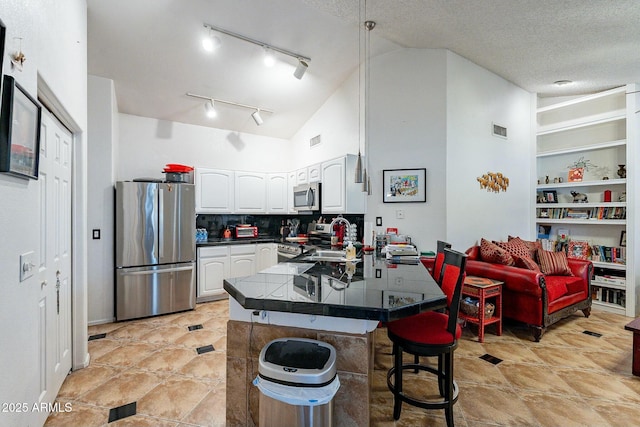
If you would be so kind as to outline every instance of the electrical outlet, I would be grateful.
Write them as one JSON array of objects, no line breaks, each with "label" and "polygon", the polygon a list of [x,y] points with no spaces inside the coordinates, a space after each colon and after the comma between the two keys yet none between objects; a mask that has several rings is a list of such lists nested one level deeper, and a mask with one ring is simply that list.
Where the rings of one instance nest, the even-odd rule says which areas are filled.
[{"label": "electrical outlet", "polygon": [[399,209],[397,210],[396,211],[396,218],[399,219],[404,219],[405,216],[404,211],[405,210]]}]

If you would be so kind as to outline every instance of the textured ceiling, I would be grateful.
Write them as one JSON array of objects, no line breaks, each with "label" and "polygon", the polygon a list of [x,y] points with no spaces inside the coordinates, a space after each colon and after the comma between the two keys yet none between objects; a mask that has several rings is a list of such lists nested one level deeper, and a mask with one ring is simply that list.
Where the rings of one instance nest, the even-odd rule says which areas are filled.
[{"label": "textured ceiling", "polygon": [[[88,0],[89,73],[114,80],[120,112],[289,139],[358,66],[359,23],[369,18],[378,24],[371,34],[372,55],[403,47],[448,49],[501,76],[530,92],[536,92],[541,96],[563,96],[593,92],[640,80],[640,1],[629,0],[366,0],[328,0]],[[222,35],[222,46],[213,54],[205,54],[200,45],[204,22],[310,57],[309,69],[301,81],[290,76],[296,61],[286,56],[278,56],[279,62],[273,69],[265,69],[262,63],[262,50],[257,46]],[[250,117],[251,111],[235,107],[218,107],[220,115],[215,122],[204,118],[203,102],[185,96],[186,91],[274,110],[274,115],[263,114],[265,123],[258,128]],[[575,81],[573,85],[557,87],[552,82],[565,79]]]}]

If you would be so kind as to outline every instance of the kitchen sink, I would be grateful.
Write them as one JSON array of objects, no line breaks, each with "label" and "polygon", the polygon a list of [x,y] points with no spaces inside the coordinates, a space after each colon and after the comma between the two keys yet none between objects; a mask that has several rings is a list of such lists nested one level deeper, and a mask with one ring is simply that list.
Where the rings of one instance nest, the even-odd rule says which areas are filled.
[{"label": "kitchen sink", "polygon": [[[302,260],[307,261],[317,261],[340,262],[346,262],[346,252],[342,250],[319,250],[309,255],[305,256]],[[349,261],[359,261],[355,259]]]}]

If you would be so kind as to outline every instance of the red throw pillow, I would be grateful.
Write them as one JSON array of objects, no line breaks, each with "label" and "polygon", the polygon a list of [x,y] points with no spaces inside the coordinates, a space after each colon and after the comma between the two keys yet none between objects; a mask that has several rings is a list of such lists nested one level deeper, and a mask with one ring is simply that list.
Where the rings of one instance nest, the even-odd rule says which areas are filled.
[{"label": "red throw pillow", "polygon": [[531,258],[527,257],[514,257],[515,259],[515,266],[521,268],[523,268],[537,272],[541,272],[540,268],[536,262]]},{"label": "red throw pillow", "polygon": [[568,265],[568,261],[565,252],[554,252],[538,249],[537,254],[542,273],[546,275],[555,275],[574,276]]},{"label": "red throw pillow", "polygon": [[481,240],[480,251],[482,260],[491,263],[502,264],[511,266],[515,263],[513,258],[509,252],[501,248],[495,244],[483,238]]},{"label": "red throw pillow", "polygon": [[500,242],[494,241],[495,244],[503,249],[507,250],[513,257],[523,257],[532,258],[529,249],[526,244],[525,244],[519,239],[514,239],[507,242]]},{"label": "red throw pillow", "polygon": [[542,249],[542,244],[538,241],[530,241],[524,240],[519,237],[508,236],[508,240],[511,241],[517,241],[521,242],[528,247],[528,248],[530,252],[530,258],[534,259],[535,261],[536,257],[536,254],[538,249]]}]

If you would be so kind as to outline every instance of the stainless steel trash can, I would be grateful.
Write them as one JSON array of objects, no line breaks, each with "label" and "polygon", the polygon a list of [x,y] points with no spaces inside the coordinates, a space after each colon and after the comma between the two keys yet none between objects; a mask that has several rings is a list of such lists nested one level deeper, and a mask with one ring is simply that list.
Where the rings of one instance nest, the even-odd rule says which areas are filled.
[{"label": "stainless steel trash can", "polygon": [[336,355],[335,348],[329,344],[315,340],[300,338],[280,338],[269,342],[261,351],[259,358],[259,374],[253,382],[260,390],[259,407],[259,427],[280,427],[284,426],[295,427],[331,427],[333,423],[333,398],[340,385],[336,372]]}]

